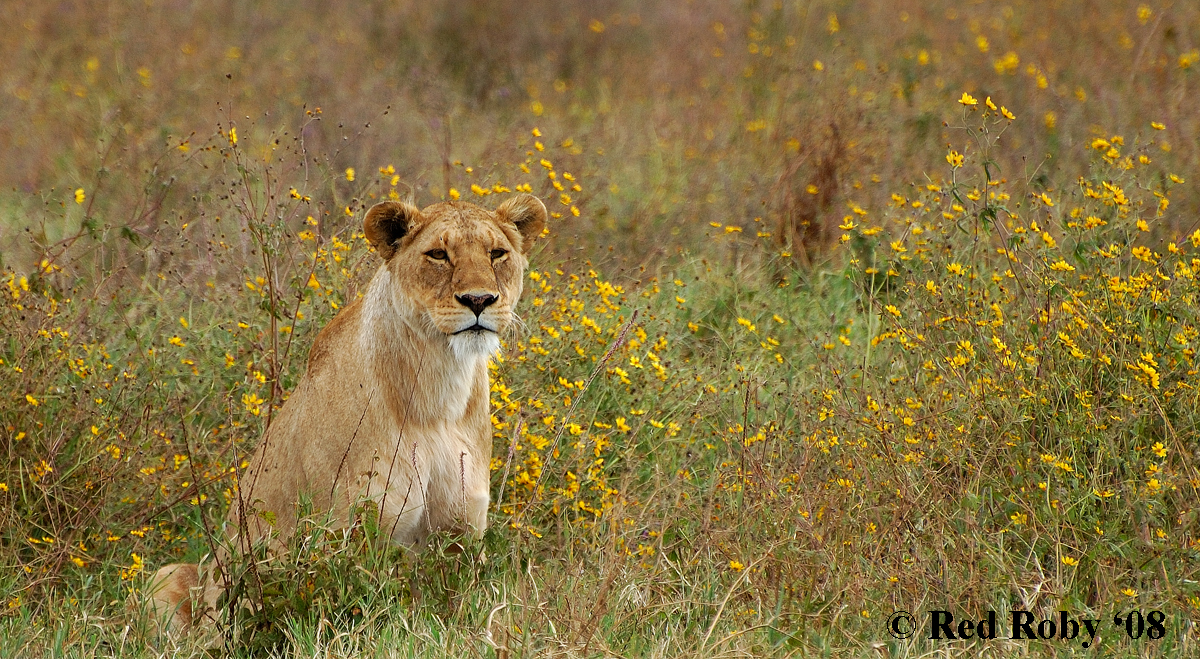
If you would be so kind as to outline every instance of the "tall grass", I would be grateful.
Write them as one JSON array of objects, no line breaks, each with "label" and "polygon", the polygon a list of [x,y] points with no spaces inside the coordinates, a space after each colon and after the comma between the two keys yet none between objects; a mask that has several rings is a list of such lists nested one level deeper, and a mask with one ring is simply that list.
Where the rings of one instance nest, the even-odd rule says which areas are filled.
[{"label": "tall grass", "polygon": [[[1064,654],[1077,646],[1053,641],[945,645],[888,637],[883,622],[893,610],[1059,612],[1104,619],[1133,608],[1169,614],[1164,640],[1103,639],[1101,653],[1190,654],[1197,612],[1196,271],[1195,115],[1186,103],[1195,65],[1196,9],[1186,6],[891,3],[591,4],[466,3],[401,7],[366,2],[334,12],[317,2],[282,9],[227,3],[9,8],[0,111],[0,248],[6,341],[0,349],[0,522],[1,654],[19,656],[150,656],[216,647],[253,656],[550,655],[678,656],[980,652]],[[129,604],[149,569],[206,554],[248,453],[301,375],[310,342],[380,265],[361,233],[362,210],[381,198],[464,199],[487,205],[517,189],[539,194],[553,210],[549,239],[535,252],[521,310],[528,329],[493,363],[493,505],[487,537],[460,548],[445,537],[420,554],[375,543],[370,511],[349,529],[327,528],[319,515],[205,638],[157,639]]]}]

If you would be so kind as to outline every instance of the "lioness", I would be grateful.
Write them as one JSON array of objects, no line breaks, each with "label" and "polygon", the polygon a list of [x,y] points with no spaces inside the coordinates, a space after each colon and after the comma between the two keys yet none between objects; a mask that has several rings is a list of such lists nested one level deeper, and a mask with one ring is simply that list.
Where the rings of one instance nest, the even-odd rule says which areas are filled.
[{"label": "lioness", "polygon": [[[378,504],[381,525],[397,543],[414,544],[430,532],[445,530],[482,534],[487,522],[491,441],[487,360],[500,349],[499,334],[517,322],[514,307],[522,292],[527,250],[544,228],[547,211],[542,201],[526,193],[508,199],[493,212],[466,202],[439,203],[420,210],[406,203],[386,202],[371,207],[364,219],[365,235],[384,260],[360,299],[348,305],[316,336],[305,375],[276,415],[240,480],[240,501],[257,514],[243,514],[236,500],[225,523],[231,547],[244,547],[275,532],[285,539],[295,530],[297,504],[302,495],[311,497],[314,511],[328,511],[344,522],[353,504],[364,499]],[[158,623],[180,631],[191,627],[200,590],[207,608],[214,606],[221,587],[194,564],[173,564],[159,570],[148,587],[150,608]]]}]

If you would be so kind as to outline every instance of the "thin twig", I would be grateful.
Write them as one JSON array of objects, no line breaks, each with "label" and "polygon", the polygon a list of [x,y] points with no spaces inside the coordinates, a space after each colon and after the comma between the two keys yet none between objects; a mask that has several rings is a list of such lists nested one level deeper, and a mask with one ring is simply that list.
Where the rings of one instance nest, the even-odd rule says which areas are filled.
[{"label": "thin twig", "polygon": [[333,499],[337,483],[344,467],[349,453],[355,441],[373,397],[374,389],[369,392],[363,412],[357,424],[345,451],[344,451],[334,478],[332,482],[329,497],[331,505],[333,505]]},{"label": "thin twig", "polygon": [[596,377],[613,354],[624,342],[628,333],[639,314],[638,309],[634,311],[604,355],[598,362],[564,416],[550,448],[546,453],[547,458],[546,463],[532,489],[533,494],[519,513],[518,517],[523,517],[537,497],[539,489],[548,469],[550,459],[552,459],[560,443],[561,437],[580,402]]},{"label": "thin twig", "polygon": [[720,618],[727,603],[740,584],[749,574],[752,569],[768,557],[772,556],[774,551],[783,542],[777,542],[760,558],[741,571],[738,578],[731,586],[725,595],[719,606],[712,620],[700,645],[700,654],[702,654]]},{"label": "thin twig", "polygon": [[510,443],[503,473],[500,483],[500,488],[496,503],[498,510],[502,504],[507,478],[515,451],[516,443],[522,429],[524,419],[522,415],[518,417]]},{"label": "thin twig", "polygon": [[488,615],[485,623],[484,640],[488,645],[498,652],[501,651],[508,652],[507,646],[496,643],[492,634],[491,630],[494,618],[497,613],[508,606],[508,602],[502,602],[491,609]]}]

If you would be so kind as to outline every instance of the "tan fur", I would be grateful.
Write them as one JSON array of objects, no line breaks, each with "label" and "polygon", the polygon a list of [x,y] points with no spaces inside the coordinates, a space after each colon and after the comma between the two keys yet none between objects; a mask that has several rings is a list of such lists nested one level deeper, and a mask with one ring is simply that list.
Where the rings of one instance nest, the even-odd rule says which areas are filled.
[{"label": "tan fur", "polygon": [[[527,249],[545,225],[546,209],[534,196],[517,195],[492,212],[465,202],[441,203],[422,209],[389,201],[372,207],[364,219],[365,234],[385,261],[369,283],[362,298],[348,306],[320,332],[311,350],[306,374],[275,417],[240,480],[242,506],[235,500],[226,523],[226,535],[239,551],[275,532],[284,540],[296,529],[296,505],[302,496],[310,497],[315,511],[327,511],[344,523],[354,503],[367,499],[379,505],[381,523],[396,543],[415,544],[432,532],[444,530],[481,534],[488,523],[490,440],[488,359],[499,347],[498,335],[517,323],[513,309],[522,292]],[[172,629],[187,629],[197,616],[188,597],[198,580],[205,580],[203,598],[210,608],[220,593],[219,586],[191,565],[170,565],[159,570],[149,587],[151,613]],[[497,298],[477,316],[470,307],[490,297]]]},{"label": "tan fur", "polygon": [[160,569],[150,583],[147,591],[155,594],[149,601],[151,619],[159,628],[185,629],[191,626],[193,607],[193,590],[199,582],[197,565],[192,564],[173,564]]}]

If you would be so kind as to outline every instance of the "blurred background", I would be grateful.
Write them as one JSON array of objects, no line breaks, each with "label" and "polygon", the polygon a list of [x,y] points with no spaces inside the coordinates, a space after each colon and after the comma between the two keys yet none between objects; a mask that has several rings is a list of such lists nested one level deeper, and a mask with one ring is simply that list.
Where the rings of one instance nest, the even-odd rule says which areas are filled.
[{"label": "blurred background", "polygon": [[[221,193],[218,170],[202,149],[234,127],[248,158],[275,167],[282,187],[295,185],[327,210],[387,193],[377,168],[393,165],[402,190],[424,205],[447,197],[448,190],[532,182],[548,200],[559,196],[535,165],[542,157],[580,178],[581,189],[551,225],[554,252],[641,264],[712,247],[702,237],[712,221],[749,228],[756,217],[780,227],[776,239],[805,243],[794,258],[814,259],[850,204],[876,210],[904,186],[933,179],[949,143],[961,149],[965,134],[945,127],[963,91],[1002,104],[1018,117],[1001,142],[1012,159],[997,161],[998,175],[1036,191],[1072,185],[1093,152],[1092,139],[1116,135],[1154,145],[1154,168],[1183,175],[1196,169],[1198,113],[1190,106],[1200,62],[1200,8],[1191,3],[862,1],[726,2],[521,1],[295,3],[291,2],[3,3],[0,18],[9,28],[0,39],[0,153],[0,261],[23,270],[75,237],[85,220],[97,241],[127,241],[123,259],[142,257],[166,218],[198,219]],[[1195,217],[1196,195],[1179,190],[1175,217]],[[535,154],[533,176],[516,168]],[[346,168],[358,170],[357,181],[345,181]]]}]

